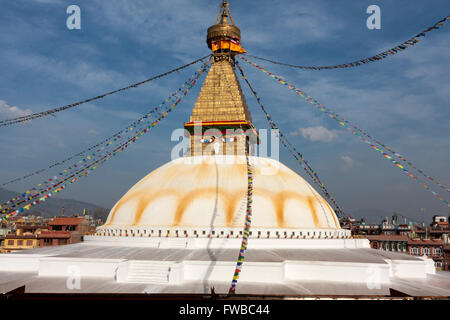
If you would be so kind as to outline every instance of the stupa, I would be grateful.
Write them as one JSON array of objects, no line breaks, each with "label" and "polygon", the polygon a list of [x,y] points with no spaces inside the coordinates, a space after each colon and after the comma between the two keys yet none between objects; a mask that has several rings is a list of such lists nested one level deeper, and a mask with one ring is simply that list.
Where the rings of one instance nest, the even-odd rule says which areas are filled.
[{"label": "stupa", "polygon": [[[256,157],[252,148],[259,140],[248,106],[235,71],[235,55],[243,53],[240,29],[235,25],[227,1],[223,0],[216,23],[207,30],[207,44],[213,53],[213,61],[189,120],[183,125],[188,133],[189,147],[184,157],[173,160],[150,173],[130,189],[113,207],[105,224],[98,228],[96,235],[85,236],[83,243],[56,247],[49,247],[15,253],[0,255],[0,293],[25,285],[27,292],[180,293],[210,293],[213,286],[216,293],[227,293],[234,273],[244,228],[247,199],[247,156],[253,173],[253,216],[245,260],[236,290],[237,294],[283,295],[308,295],[389,296],[391,288],[409,295],[450,296],[450,276],[436,271],[432,259],[399,253],[371,249],[367,239],[352,238],[350,231],[342,229],[334,210],[311,185],[296,173],[275,159]],[[71,281],[78,282],[79,286],[68,285]]]}]

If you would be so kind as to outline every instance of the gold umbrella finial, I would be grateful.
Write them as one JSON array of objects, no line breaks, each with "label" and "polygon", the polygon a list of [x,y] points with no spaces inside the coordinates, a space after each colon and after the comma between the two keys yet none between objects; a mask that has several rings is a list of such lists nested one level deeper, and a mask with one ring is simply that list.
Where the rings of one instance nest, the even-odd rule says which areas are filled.
[{"label": "gold umbrella finial", "polygon": [[241,38],[240,29],[235,25],[229,8],[229,4],[226,0],[222,0],[217,18],[215,24],[208,29],[207,36],[207,43],[209,48],[211,48],[211,42],[216,41],[234,39],[240,42]]}]

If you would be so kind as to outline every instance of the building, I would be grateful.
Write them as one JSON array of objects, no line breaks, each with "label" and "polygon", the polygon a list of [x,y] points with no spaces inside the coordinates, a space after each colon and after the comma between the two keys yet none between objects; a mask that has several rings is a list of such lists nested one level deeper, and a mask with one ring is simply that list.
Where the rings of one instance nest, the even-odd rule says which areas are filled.
[{"label": "building", "polygon": [[366,237],[370,242],[371,248],[389,251],[404,252],[413,255],[430,257],[434,262],[436,267],[440,270],[446,270],[445,267],[448,263],[444,254],[444,247],[447,241],[450,230],[448,227],[447,218],[442,216],[434,216],[430,227],[421,226],[417,224],[415,226],[406,224],[399,224],[397,214],[394,213],[391,221],[386,217],[380,225],[367,225],[364,223],[354,223],[352,227],[352,235]]},{"label": "building", "polygon": [[381,234],[379,225],[371,225],[361,224],[363,225],[358,225],[354,227],[352,231],[352,235],[377,235]]},{"label": "building", "polygon": [[7,224],[2,221],[0,221],[0,253],[4,252],[3,251],[4,241],[6,234],[8,234],[10,232],[10,228],[7,225]]},{"label": "building", "polygon": [[0,222],[0,237],[3,237],[10,232],[11,229],[10,228],[6,223]]},{"label": "building", "polygon": [[[238,294],[295,295],[339,295],[351,297],[369,296],[374,297],[389,296],[392,290],[414,296],[450,296],[450,274],[436,271],[432,260],[427,257],[372,249],[368,239],[352,237],[350,230],[343,229],[332,207],[309,183],[278,160],[254,156],[250,145],[257,142],[251,117],[235,71],[236,65],[235,56],[242,51],[240,30],[234,23],[225,0],[215,24],[207,30],[207,43],[213,54],[213,61],[189,120],[184,124],[189,133],[190,148],[184,157],[173,160],[151,172],[132,187],[112,208],[105,224],[99,227],[95,235],[84,236],[84,242],[57,247],[43,247],[24,253],[18,252],[0,256],[0,292],[6,292],[25,285],[25,292],[134,293],[210,293],[213,287],[216,293],[228,293],[232,279]],[[64,227],[52,225],[52,232],[64,232]],[[236,128],[250,130],[250,138],[236,130]]]},{"label": "building", "polygon": [[446,242],[443,247],[443,270],[448,271],[450,271],[450,244],[447,243],[449,242]]},{"label": "building", "polygon": [[65,244],[75,243],[83,241],[83,236],[89,234],[90,230],[90,222],[83,217],[57,217],[49,222],[49,231],[44,236],[50,239],[54,235],[56,236],[51,240],[66,242]]},{"label": "building", "polygon": [[24,220],[16,222],[15,227],[15,232],[6,234],[5,237],[4,243],[2,247],[2,251],[7,252],[19,250],[23,250],[37,248],[40,246],[39,236],[42,230],[46,230],[48,227],[47,225],[30,223],[27,223]]},{"label": "building", "polygon": [[86,219],[77,217],[55,217],[46,224],[40,224],[35,220],[26,220],[24,219],[16,221],[14,226],[15,232],[4,235],[4,240],[1,247],[2,252],[31,249],[47,246],[55,246],[75,243],[83,241],[83,236],[90,233],[90,223]]},{"label": "building", "polygon": [[435,263],[436,268],[442,270],[447,263],[444,263],[444,241],[441,239],[424,239],[417,238],[413,239],[408,239],[408,246],[409,254],[412,255],[428,256],[428,257],[432,258]]},{"label": "building", "polygon": [[365,237],[370,241],[371,248],[397,252],[407,253],[409,252],[408,247],[408,240],[409,240],[408,236],[402,235],[387,235],[381,234],[383,235],[369,235]]},{"label": "building", "polygon": [[449,227],[449,221],[448,217],[435,215],[434,217],[433,215],[433,221],[431,225],[431,226],[435,228],[448,229]]}]

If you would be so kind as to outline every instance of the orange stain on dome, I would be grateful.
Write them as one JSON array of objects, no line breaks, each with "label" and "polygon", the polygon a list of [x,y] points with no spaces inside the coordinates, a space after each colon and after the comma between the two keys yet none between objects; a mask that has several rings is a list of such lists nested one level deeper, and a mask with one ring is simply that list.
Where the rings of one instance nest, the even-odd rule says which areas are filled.
[{"label": "orange stain on dome", "polygon": [[271,197],[272,202],[274,205],[276,214],[277,222],[277,226],[281,228],[285,228],[285,221],[284,212],[285,202],[289,199],[296,199],[300,201],[304,201],[305,200],[305,196],[293,191],[280,191],[282,192],[275,193],[271,192],[272,196]]},{"label": "orange stain on dome", "polygon": [[[232,192],[228,192],[220,188],[211,187],[209,188],[203,188],[190,191],[183,195],[178,201],[177,207],[175,213],[173,224],[173,226],[178,226],[181,224],[184,214],[187,210],[190,205],[196,200],[200,198],[215,197],[222,202],[224,206],[226,225],[230,227],[236,213],[236,209],[240,199],[242,199],[245,194],[245,190],[243,189],[240,191]],[[216,204],[219,205],[219,200]]]},{"label": "orange stain on dome", "polygon": [[[200,198],[210,198],[218,197],[222,202],[224,206],[226,225],[230,227],[234,218],[235,218],[237,206],[240,200],[244,199],[245,193],[244,189],[234,192],[226,191],[220,188],[210,187],[188,191],[182,195],[174,189],[166,189],[155,192],[150,192],[147,190],[141,190],[119,201],[112,213],[111,221],[108,225],[114,221],[115,214],[124,204],[137,198],[138,202],[135,214],[133,226],[139,224],[143,214],[148,206],[156,199],[161,196],[170,194],[177,197],[177,204],[172,226],[180,226],[184,214],[190,205],[196,200]],[[298,193],[291,191],[283,191],[275,193],[265,189],[256,188],[255,193],[270,199],[275,209],[277,223],[277,227],[286,227],[284,214],[285,204],[288,199],[296,199],[303,202],[306,200],[312,216],[315,227],[320,227],[320,223],[315,205],[313,197],[306,197]],[[336,218],[332,215],[336,223]],[[332,208],[327,204],[330,210]]]},{"label": "orange stain on dome", "polygon": [[134,218],[134,222],[133,225],[136,225],[140,220],[143,213],[148,205],[156,198],[162,195],[172,194],[173,195],[178,196],[178,194],[175,190],[169,189],[159,190],[155,192],[151,190],[145,189],[138,191],[131,193],[133,194],[126,195],[115,205],[114,210],[110,213],[111,217],[110,222],[104,225],[109,225],[114,222],[115,217],[118,210],[125,204],[136,199],[138,202]]},{"label": "orange stain on dome", "polygon": [[166,196],[169,195],[174,195],[179,198],[179,193],[176,191],[172,189],[163,189],[165,190],[160,190],[157,192],[152,193],[148,194],[147,192],[139,198],[133,225],[137,225],[140,221],[142,217],[142,216],[146,209],[154,200],[162,195]]},{"label": "orange stain on dome", "polygon": [[243,189],[235,192],[231,192],[227,194],[226,204],[226,208],[225,212],[226,216],[226,223],[227,227],[231,227],[233,221],[236,215],[236,212],[238,204],[246,195],[246,191],[243,187]]},{"label": "orange stain on dome", "polygon": [[320,224],[316,209],[314,205],[314,202],[312,197],[308,197],[307,201],[308,203],[309,208],[310,208],[313,220],[315,227],[319,227],[319,223]]},{"label": "orange stain on dome", "polygon": [[205,188],[197,189],[190,191],[186,193],[179,199],[175,213],[174,220],[172,226],[176,226],[180,225],[183,215],[190,204],[198,198],[201,197],[219,196],[219,190],[214,187]]}]

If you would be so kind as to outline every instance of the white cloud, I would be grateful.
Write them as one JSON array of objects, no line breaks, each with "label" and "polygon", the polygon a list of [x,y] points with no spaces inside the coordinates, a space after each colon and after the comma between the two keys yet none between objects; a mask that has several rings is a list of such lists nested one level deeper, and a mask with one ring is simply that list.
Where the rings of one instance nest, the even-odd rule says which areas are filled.
[{"label": "white cloud", "polygon": [[347,172],[360,166],[360,163],[351,158],[350,156],[346,155],[342,155],[340,158],[341,161],[340,168],[342,172]]},{"label": "white cloud", "polygon": [[31,114],[31,110],[29,109],[23,110],[16,106],[12,106],[8,105],[5,101],[1,100],[0,101],[0,117],[6,119],[19,117]]},{"label": "white cloud", "polygon": [[290,134],[293,136],[297,136],[300,134],[306,139],[307,139],[313,142],[319,141],[322,142],[330,142],[335,140],[338,138],[339,132],[338,130],[329,130],[326,128],[322,126],[314,126],[316,127],[300,128],[296,131]]},{"label": "white cloud", "polygon": [[351,158],[348,156],[341,156],[341,158],[340,158],[342,162],[346,167],[351,168],[355,165],[355,161]]}]

